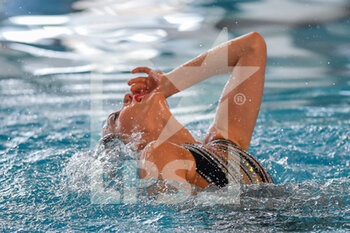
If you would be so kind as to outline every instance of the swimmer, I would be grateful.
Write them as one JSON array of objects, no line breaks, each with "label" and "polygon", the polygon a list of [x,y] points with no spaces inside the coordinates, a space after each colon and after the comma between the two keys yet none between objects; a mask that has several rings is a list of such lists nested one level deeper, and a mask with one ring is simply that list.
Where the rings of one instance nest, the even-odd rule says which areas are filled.
[{"label": "swimmer", "polygon": [[[131,93],[125,94],[123,106],[119,111],[110,114],[103,129],[102,136],[115,135],[125,143],[130,143],[133,139],[132,134],[141,133],[141,140],[134,141],[138,152],[140,152],[139,165],[139,175],[141,179],[154,178],[161,180],[172,180],[189,184],[203,189],[212,186],[220,188],[227,186],[231,182],[248,184],[269,183],[274,183],[267,170],[251,155],[247,152],[258,115],[263,94],[266,56],[266,45],[262,36],[255,31],[222,44],[206,52],[166,74],[146,67],[135,68],[131,73],[147,73],[145,77],[132,78],[128,83]],[[231,77],[225,86],[219,101],[215,119],[207,133],[203,142],[197,141],[186,128],[179,123],[170,112],[166,99],[182,90],[213,76],[230,73]]]}]

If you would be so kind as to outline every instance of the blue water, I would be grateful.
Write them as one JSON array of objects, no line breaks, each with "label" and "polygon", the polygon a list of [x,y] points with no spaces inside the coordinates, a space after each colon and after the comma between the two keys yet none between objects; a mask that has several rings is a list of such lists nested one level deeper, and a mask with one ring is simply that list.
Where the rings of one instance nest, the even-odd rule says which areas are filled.
[{"label": "blue water", "polygon": [[[255,1],[172,1],[168,3],[159,0],[141,1],[100,1],[6,1],[1,5],[0,52],[0,229],[7,232],[20,231],[66,231],[201,232],[228,231],[257,232],[303,231],[312,232],[348,232],[350,228],[350,157],[350,20],[346,10],[349,1]],[[122,201],[115,204],[94,204],[91,198],[91,178],[96,172],[92,166],[97,160],[91,153],[96,146],[104,120],[109,113],[120,108],[123,94],[129,89],[125,82],[133,76],[128,71],[136,66],[147,65],[166,72],[205,51],[222,40],[220,34],[225,26],[228,30],[230,39],[251,31],[259,31],[267,41],[268,53],[265,88],[262,106],[249,150],[267,167],[277,184],[243,187],[240,204],[210,205],[209,193],[202,202],[194,198],[176,205],[144,201],[128,204]],[[215,106],[227,77],[215,77],[168,99],[173,113],[199,140],[213,121]],[[133,156],[124,148],[129,159]],[[270,9],[280,9],[272,14]]]}]

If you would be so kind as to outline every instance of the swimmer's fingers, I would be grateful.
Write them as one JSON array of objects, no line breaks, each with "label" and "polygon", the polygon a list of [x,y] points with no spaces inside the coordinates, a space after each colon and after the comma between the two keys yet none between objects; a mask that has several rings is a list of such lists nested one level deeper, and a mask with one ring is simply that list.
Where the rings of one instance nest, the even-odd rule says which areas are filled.
[{"label": "swimmer's fingers", "polygon": [[[129,86],[135,86],[135,87],[131,88],[131,90],[134,94],[134,91],[136,91],[136,93],[141,93],[141,92],[145,93],[154,88],[152,84],[152,81],[147,77],[136,77],[138,78],[131,79],[128,83]],[[136,84],[141,84],[139,85],[136,86]]]},{"label": "swimmer's fingers", "polygon": [[149,82],[147,77],[139,77],[129,80],[128,84],[129,86],[133,84],[139,83],[143,83],[147,84]]},{"label": "swimmer's fingers", "polygon": [[133,94],[143,94],[147,92],[148,90],[147,85],[143,83],[137,83],[133,85],[130,89]]},{"label": "swimmer's fingers", "polygon": [[134,74],[137,73],[146,73],[148,74],[153,70],[147,67],[138,67],[134,69],[130,72]]},{"label": "swimmer's fingers", "polygon": [[140,72],[147,73],[148,75],[147,79],[144,79],[144,77],[141,77],[130,80],[128,84],[130,85],[133,83],[143,83],[147,85],[147,89],[146,92],[148,92],[152,91],[156,88],[158,88],[158,91],[163,93],[166,97],[170,96],[171,94],[167,93],[169,92],[167,87],[169,82],[167,78],[162,72],[150,69],[151,68],[143,67],[138,67],[131,71],[132,73],[136,73]]},{"label": "swimmer's fingers", "polygon": [[138,78],[134,78],[129,81],[128,84],[130,86],[134,84],[141,83],[145,84],[149,90],[151,87],[151,82],[148,77],[136,77]]}]

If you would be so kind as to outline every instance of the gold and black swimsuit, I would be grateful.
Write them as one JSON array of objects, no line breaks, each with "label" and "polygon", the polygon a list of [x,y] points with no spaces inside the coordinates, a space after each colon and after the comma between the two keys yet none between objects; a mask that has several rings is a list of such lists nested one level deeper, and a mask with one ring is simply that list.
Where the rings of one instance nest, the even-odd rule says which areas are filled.
[{"label": "gold and black swimsuit", "polygon": [[274,183],[273,179],[265,168],[250,154],[246,151],[242,149],[230,140],[222,139],[216,139],[205,145],[197,144],[185,144],[182,146],[191,152],[196,162],[196,171],[209,183],[221,188],[232,182],[235,183],[249,184],[268,183]]}]

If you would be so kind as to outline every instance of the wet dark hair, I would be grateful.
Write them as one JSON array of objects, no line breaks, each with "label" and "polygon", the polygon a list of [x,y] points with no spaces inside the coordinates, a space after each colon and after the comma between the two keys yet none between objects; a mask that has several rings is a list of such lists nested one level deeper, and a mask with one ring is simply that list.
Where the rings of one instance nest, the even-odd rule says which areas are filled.
[{"label": "wet dark hair", "polygon": [[110,133],[110,134],[105,135],[100,141],[100,143],[106,147],[117,138],[117,135],[115,134]]}]

